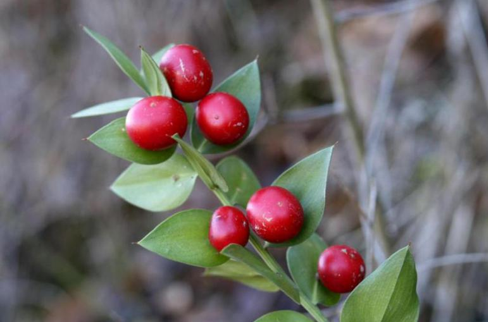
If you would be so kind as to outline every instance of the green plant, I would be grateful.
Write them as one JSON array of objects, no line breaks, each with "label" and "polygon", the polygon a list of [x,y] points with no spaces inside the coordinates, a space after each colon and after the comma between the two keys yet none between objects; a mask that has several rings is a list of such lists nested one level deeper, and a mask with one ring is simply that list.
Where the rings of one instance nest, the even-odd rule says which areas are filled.
[{"label": "green plant", "polygon": [[[339,302],[340,294],[333,292],[320,283],[317,277],[317,265],[320,255],[328,247],[316,232],[324,214],[326,182],[333,146],[323,149],[297,163],[276,179],[270,188],[261,189],[259,181],[244,161],[234,156],[226,157],[215,166],[205,158],[206,154],[227,152],[239,146],[252,130],[259,111],[261,98],[258,62],[254,61],[239,70],[214,89],[214,92],[226,92],[237,98],[245,107],[249,116],[249,127],[239,142],[227,145],[218,145],[208,140],[202,133],[195,119],[192,106],[185,104],[186,117],[191,125],[191,143],[185,142],[177,130],[172,136],[183,153],[176,153],[176,146],[154,151],[143,149],[130,139],[125,128],[125,118],[116,119],[89,137],[89,141],[108,152],[133,163],[114,183],[111,188],[120,197],[141,208],[155,212],[171,210],[183,204],[189,196],[197,177],[214,193],[223,206],[247,208],[250,217],[260,217],[259,211],[271,211],[273,216],[282,206],[286,206],[284,225],[276,225],[278,235],[280,227],[295,230],[284,238],[266,238],[270,243],[263,244],[255,234],[250,233],[249,240],[255,252],[243,247],[244,241],[229,244],[219,252],[221,246],[213,247],[211,240],[212,211],[201,209],[191,209],[178,212],[162,222],[140,241],[139,245],[166,258],[182,263],[205,268],[205,276],[215,276],[230,279],[260,290],[270,292],[281,291],[301,306],[317,321],[324,322],[328,320],[319,309],[319,305],[332,306]],[[408,246],[393,255],[353,290],[347,299],[342,310],[341,321],[416,321],[418,317],[418,299],[416,293],[416,269]],[[103,36],[85,28],[86,32],[106,50],[122,70],[149,95],[172,96],[172,88],[156,63],[173,45],[167,46],[152,57],[142,50],[142,74],[116,46]],[[129,110],[139,98],[128,98],[96,106],[77,113],[72,117],[86,117]],[[290,311],[277,311],[264,316],[256,321],[310,321],[304,314]],[[269,252],[267,247],[288,247],[287,263],[291,278]],[[275,203],[271,207],[256,201],[263,191],[280,192],[268,199]],[[289,216],[295,224],[289,226]],[[265,217],[272,221],[279,218]],[[242,228],[246,221],[241,218]]]}]

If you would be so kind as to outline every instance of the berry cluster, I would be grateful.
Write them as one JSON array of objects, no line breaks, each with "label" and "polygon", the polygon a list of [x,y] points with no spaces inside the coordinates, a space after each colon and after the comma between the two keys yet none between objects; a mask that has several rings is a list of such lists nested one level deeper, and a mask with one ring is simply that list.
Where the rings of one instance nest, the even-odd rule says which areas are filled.
[{"label": "berry cluster", "polygon": [[[249,125],[249,116],[246,108],[240,100],[230,94],[222,92],[208,94],[213,83],[213,74],[210,64],[200,50],[190,45],[178,45],[169,49],[163,56],[159,65],[175,98],[160,96],[147,97],[136,103],[130,110],[126,118],[126,131],[133,142],[143,149],[155,151],[165,149],[174,145],[173,135],[178,134],[181,138],[185,135],[188,124],[187,116],[181,102],[194,102],[199,101],[195,113],[196,122],[206,139],[217,145],[228,145],[239,141],[247,132]],[[231,206],[220,207],[213,213],[209,230],[209,239],[212,246],[219,252],[230,244],[247,245],[251,230],[263,240],[270,243],[283,243],[291,240],[299,234],[304,222],[304,212],[299,200],[287,189],[276,186],[259,189],[249,200],[246,210],[247,216],[238,208]],[[320,257],[318,264],[318,275],[323,285],[332,291],[338,293],[346,293],[351,291],[365,278],[365,266],[361,255],[355,250],[347,246],[333,246],[326,249]]]},{"label": "berry cluster", "polygon": [[[250,199],[246,208],[247,218],[239,208],[228,206],[224,206],[217,209],[213,214],[210,225],[209,238],[211,245],[219,252],[230,244],[238,244],[246,247],[250,233],[249,226],[255,234],[265,241],[273,243],[281,243],[289,241],[300,233],[304,220],[304,211],[298,199],[289,191],[281,187],[272,186],[258,190]],[[365,278],[365,266],[363,258],[355,249],[344,245],[336,245],[325,249],[318,260],[318,275],[322,284],[330,290],[337,293],[349,293]]]},{"label": "berry cluster", "polygon": [[159,66],[167,81],[173,95],[176,99],[163,96],[153,96],[145,98],[135,104],[129,111],[126,118],[126,130],[129,137],[135,144],[144,149],[154,151],[162,150],[170,147],[177,143],[170,137],[176,134],[183,138],[187,130],[188,122],[186,114],[181,102],[199,102],[195,112],[196,121],[204,137],[211,142],[218,145],[229,145],[235,143],[245,136],[249,126],[249,116],[246,108],[239,99],[227,93],[219,92],[208,94],[212,85],[213,77],[211,66],[201,51],[192,46],[183,44],[172,47],[163,55]]},{"label": "berry cluster", "polygon": [[[364,260],[356,250],[346,245],[327,246],[316,233],[325,211],[325,190],[333,147],[325,148],[301,160],[280,175],[270,187],[260,188],[259,180],[248,165],[236,156],[225,157],[215,166],[203,154],[228,152],[238,146],[251,130],[260,109],[261,95],[259,68],[256,60],[239,69],[211,92],[213,77],[212,68],[200,50],[190,45],[168,45],[151,56],[141,46],[141,68],[136,67],[125,54],[104,36],[84,27],[85,31],[103,47],[126,75],[150,96],[145,98],[132,97],[96,105],[74,114],[73,118],[110,114],[130,109],[126,117],[119,118],[106,125],[90,136],[88,140],[107,152],[133,163],[112,185],[112,190],[126,201],[149,211],[168,211],[181,206],[191,194],[198,176],[223,205],[212,213],[205,209],[186,209],[170,216],[139,241],[139,245],[159,255],[174,261],[205,268],[205,275],[224,277],[264,291],[281,291],[294,301],[301,304],[316,321],[327,322],[318,305],[332,306],[340,300],[340,294],[354,291],[342,306],[341,321],[374,321],[389,316],[389,321],[412,320],[418,318],[419,302],[415,291],[417,278],[414,261],[408,246],[392,255],[363,284],[366,272]],[[309,321],[303,314],[291,311],[277,311],[264,316],[255,321]],[[268,246],[288,247],[286,257],[290,277],[268,250]],[[183,140],[189,122],[193,131],[191,145]],[[256,254],[245,248],[249,241]],[[181,147],[181,153],[176,153],[176,142]],[[190,103],[195,103],[197,108],[193,111]],[[233,205],[243,205],[244,209]]]}]

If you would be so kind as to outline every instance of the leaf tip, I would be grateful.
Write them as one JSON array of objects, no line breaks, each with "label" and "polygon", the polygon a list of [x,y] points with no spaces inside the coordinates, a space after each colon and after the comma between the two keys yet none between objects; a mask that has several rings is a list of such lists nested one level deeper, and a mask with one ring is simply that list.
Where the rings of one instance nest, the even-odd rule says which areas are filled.
[{"label": "leaf tip", "polygon": [[145,240],[146,237],[145,237],[140,240],[136,242],[133,242],[132,244],[140,246],[144,248],[147,248],[144,246]]},{"label": "leaf tip", "polygon": [[83,30],[83,31],[91,36],[93,32],[91,29],[84,25],[80,24],[80,26]]},{"label": "leaf tip", "polygon": [[236,244],[229,244],[229,245],[222,249],[219,253],[223,255],[227,255],[231,249],[232,249],[237,246],[239,245]]},{"label": "leaf tip", "polygon": [[177,134],[172,135],[171,137],[176,141],[179,143],[181,143],[182,140],[180,136],[176,133]]}]

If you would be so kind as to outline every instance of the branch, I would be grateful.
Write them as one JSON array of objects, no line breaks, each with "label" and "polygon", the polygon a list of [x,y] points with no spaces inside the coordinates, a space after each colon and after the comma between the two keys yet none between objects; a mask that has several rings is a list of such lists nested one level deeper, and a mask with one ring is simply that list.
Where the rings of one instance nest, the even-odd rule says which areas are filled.
[{"label": "branch", "polygon": [[[345,129],[351,132],[352,142],[352,149],[355,154],[354,158],[361,175],[358,179],[359,195],[363,192],[364,182],[364,172],[365,148],[363,134],[363,130],[358,117],[346,71],[344,57],[338,40],[331,2],[331,0],[311,0],[312,6],[317,22],[325,60],[328,66],[329,71],[336,101],[344,106],[345,119],[348,125]],[[378,240],[375,239],[381,249],[383,254],[389,255],[390,251],[390,242],[386,232],[385,223],[383,216],[384,211],[378,206],[378,213],[375,217],[374,232]],[[361,221],[363,230],[365,230],[364,223],[365,222]],[[377,259],[382,259],[379,252]]]},{"label": "branch", "polygon": [[486,40],[486,36],[483,27],[482,21],[479,10],[479,7],[476,0],[463,0],[461,1],[457,1],[457,12],[461,21],[461,24],[464,31],[471,54],[473,58],[473,62],[475,66],[475,71],[478,77],[485,101],[488,107],[488,46]]},{"label": "branch", "polygon": [[356,8],[344,10],[337,13],[335,17],[335,21],[340,24],[354,19],[358,19],[375,17],[384,16],[403,13],[415,10],[416,9],[436,2],[439,0],[416,0],[418,1],[407,0],[397,1],[397,2],[365,7],[361,8]]},{"label": "branch", "polygon": [[451,265],[465,264],[474,263],[481,263],[488,262],[488,253],[470,253],[466,254],[458,254],[445,256],[431,259],[419,264],[417,268],[419,272],[422,271],[432,269],[439,267]]},{"label": "branch", "polygon": [[328,104],[324,105],[310,108],[299,109],[287,111],[282,114],[277,122],[289,123],[287,122],[306,122],[326,118],[333,116],[340,115],[343,111],[343,106],[340,104]]},{"label": "branch", "polygon": [[356,111],[345,69],[344,57],[338,41],[330,0],[311,0],[313,11],[317,21],[319,34],[322,44],[325,60],[329,70],[333,87],[335,100],[344,106],[345,119],[348,123],[348,127],[352,134],[357,160],[361,165],[364,157],[364,149],[362,127],[359,121]]}]

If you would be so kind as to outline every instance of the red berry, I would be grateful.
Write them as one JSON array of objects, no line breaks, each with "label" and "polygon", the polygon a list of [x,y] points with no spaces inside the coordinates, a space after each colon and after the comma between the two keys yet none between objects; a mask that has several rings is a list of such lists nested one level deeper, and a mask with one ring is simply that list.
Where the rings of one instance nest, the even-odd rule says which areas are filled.
[{"label": "red berry", "polygon": [[327,248],[321,255],[318,264],[318,272],[320,280],[324,286],[333,292],[340,293],[347,293],[352,291],[365,277],[365,266],[364,261],[360,254],[353,248],[343,245],[337,245]]},{"label": "red berry", "polygon": [[210,94],[201,100],[198,105],[196,111],[196,121],[204,136],[213,143],[219,145],[226,145],[234,143],[241,139],[246,134],[249,124],[249,116],[246,108],[236,97],[226,93],[220,92]]},{"label": "red berry", "polygon": [[184,102],[194,102],[203,98],[210,90],[213,80],[213,73],[210,65],[201,51],[194,46],[182,44],[170,48],[163,56],[159,65],[160,68],[168,82],[174,97]]},{"label": "red berry", "polygon": [[249,229],[247,220],[244,214],[237,208],[229,206],[224,206],[219,208],[213,213],[210,225],[209,234],[209,239],[212,246],[220,252],[223,249],[230,244],[237,244],[243,246],[247,244],[249,237]]},{"label": "red berry", "polygon": [[187,117],[184,109],[179,102],[169,97],[157,96],[144,98],[135,104],[129,111],[126,118],[126,130],[129,137],[135,144],[144,149],[156,151],[170,147],[176,143],[171,137],[176,134],[183,138],[187,128]]},{"label": "red berry", "polygon": [[303,209],[298,199],[289,191],[281,187],[272,186],[258,190],[250,199],[247,206],[247,212],[249,223],[254,232],[265,241],[276,243],[286,242],[296,236],[301,230],[304,220],[304,214]]}]

